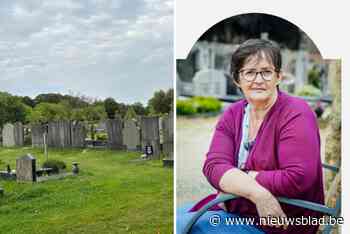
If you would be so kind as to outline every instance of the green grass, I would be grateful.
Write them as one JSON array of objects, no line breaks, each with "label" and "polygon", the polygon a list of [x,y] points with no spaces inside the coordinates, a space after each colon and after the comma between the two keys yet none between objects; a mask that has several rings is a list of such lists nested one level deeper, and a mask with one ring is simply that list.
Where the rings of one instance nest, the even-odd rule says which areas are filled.
[{"label": "green grass", "polygon": [[[0,186],[4,188],[5,194],[0,200],[0,233],[48,233],[52,234],[57,233],[143,233],[147,234],[160,233],[173,233],[173,169],[163,168],[161,161],[136,162],[131,160],[139,158],[139,153],[118,151],[85,149],[49,150],[49,158],[61,160],[65,162],[70,171],[73,160],[79,162],[80,172],[78,176],[72,176],[61,179],[31,184],[19,184],[14,181],[0,180]],[[29,152],[37,158],[37,167],[42,164],[45,160],[42,150],[29,148],[0,148],[0,169],[4,171],[8,163],[14,170],[16,158]]]}]

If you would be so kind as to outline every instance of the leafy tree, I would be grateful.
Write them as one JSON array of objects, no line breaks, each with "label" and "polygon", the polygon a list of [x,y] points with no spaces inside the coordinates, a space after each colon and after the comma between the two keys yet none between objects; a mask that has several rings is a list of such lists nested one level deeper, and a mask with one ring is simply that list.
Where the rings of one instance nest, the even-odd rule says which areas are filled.
[{"label": "leafy tree", "polygon": [[148,102],[149,109],[152,114],[160,114],[169,113],[171,109],[172,111],[173,99],[173,89],[170,89],[166,92],[162,91],[164,90],[156,91],[153,96]]},{"label": "leafy tree", "polygon": [[121,116],[123,118],[125,116],[128,109],[128,106],[126,104],[122,103],[117,103],[118,107],[115,113],[117,115]]},{"label": "leafy tree", "polygon": [[83,108],[77,108],[72,110],[71,118],[72,120],[85,121],[86,119],[85,112]]},{"label": "leafy tree", "polygon": [[49,103],[41,103],[35,106],[35,107],[30,114],[28,120],[32,123],[38,123],[36,122],[45,123],[51,121],[60,120],[65,119],[66,120],[70,119],[71,116],[70,111],[67,107],[61,104]]},{"label": "leafy tree", "polygon": [[35,107],[35,101],[28,96],[25,96],[21,98],[22,102],[26,105],[32,107],[32,108]]},{"label": "leafy tree", "polygon": [[107,117],[110,119],[114,119],[114,117],[115,113],[118,108],[118,105],[116,101],[112,98],[107,98],[106,100],[105,98],[104,104],[105,112],[107,113]]},{"label": "leafy tree", "polygon": [[15,122],[19,121],[21,122],[25,122],[27,113],[30,108],[23,104],[20,97],[13,96],[8,93],[2,92],[0,92],[0,127],[2,127],[5,123],[10,122]]},{"label": "leafy tree", "polygon": [[41,94],[37,96],[36,97],[34,100],[35,104],[39,104],[44,102],[49,103],[53,103],[57,104],[63,102],[67,103],[71,108],[79,108],[86,107],[88,106],[88,102],[86,101],[86,97],[84,96],[81,97],[69,95],[64,95],[57,93],[48,93],[46,94]]},{"label": "leafy tree", "polygon": [[138,102],[135,103],[130,106],[133,108],[137,115],[147,115],[148,113],[146,107],[144,107],[142,103]]},{"label": "leafy tree", "polygon": [[124,117],[124,119],[134,119],[138,116],[137,115],[135,111],[132,106],[129,106],[126,113]]},{"label": "leafy tree", "polygon": [[81,108],[86,107],[90,104],[84,100],[82,99],[85,97],[78,97],[69,95],[65,95],[64,94],[63,99],[71,108]]},{"label": "leafy tree", "polygon": [[35,104],[39,104],[44,102],[47,103],[53,103],[57,104],[63,100],[63,95],[62,95],[58,93],[49,93],[47,94],[41,94],[35,97],[34,102],[35,100]]}]

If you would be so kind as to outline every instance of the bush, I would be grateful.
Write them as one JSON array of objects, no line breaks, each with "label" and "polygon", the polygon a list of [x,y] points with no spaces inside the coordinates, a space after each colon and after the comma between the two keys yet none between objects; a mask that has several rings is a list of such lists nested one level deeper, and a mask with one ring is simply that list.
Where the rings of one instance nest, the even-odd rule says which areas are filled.
[{"label": "bush", "polygon": [[321,90],[311,85],[306,85],[304,86],[300,89],[296,91],[296,95],[301,96],[321,96]]},{"label": "bush", "polygon": [[96,136],[96,140],[103,141],[107,141],[108,140],[108,136],[107,133],[97,133]]},{"label": "bush", "polygon": [[192,115],[197,113],[201,114],[206,113],[216,113],[220,111],[222,107],[222,106],[221,102],[217,99],[212,97],[193,97],[193,98],[185,100],[178,100],[177,103],[177,114],[182,115]]},{"label": "bush", "polygon": [[217,99],[212,97],[194,97],[193,99],[195,103],[195,106],[197,106],[197,112],[200,113],[213,113],[218,112],[221,110],[222,106],[221,102]]},{"label": "bush", "polygon": [[178,100],[176,104],[177,114],[182,115],[192,115],[196,113],[196,108],[193,101],[189,99],[190,100]]},{"label": "bush", "polygon": [[46,161],[42,164],[43,169],[44,168],[52,168],[53,171],[51,172],[55,173],[59,173],[59,171],[64,169],[66,168],[66,164],[63,161],[50,159]]}]

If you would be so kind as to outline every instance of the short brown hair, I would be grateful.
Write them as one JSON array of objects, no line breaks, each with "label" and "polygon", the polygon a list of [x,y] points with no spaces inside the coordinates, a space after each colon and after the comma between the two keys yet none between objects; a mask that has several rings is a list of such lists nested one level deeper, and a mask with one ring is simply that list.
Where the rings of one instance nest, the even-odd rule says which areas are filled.
[{"label": "short brown hair", "polygon": [[266,55],[271,62],[274,66],[278,73],[281,69],[281,65],[282,61],[280,49],[278,45],[272,41],[260,39],[249,39],[239,46],[234,52],[231,58],[231,74],[236,82],[239,82],[239,72],[245,63],[247,58],[253,55],[261,56],[262,54]]}]

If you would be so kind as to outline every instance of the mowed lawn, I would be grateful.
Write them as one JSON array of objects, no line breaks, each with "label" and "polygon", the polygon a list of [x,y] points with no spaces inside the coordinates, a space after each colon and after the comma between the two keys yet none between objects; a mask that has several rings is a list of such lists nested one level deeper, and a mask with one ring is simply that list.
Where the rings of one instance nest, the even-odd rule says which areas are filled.
[{"label": "mowed lawn", "polygon": [[[0,200],[0,233],[38,233],[143,233],[148,234],[159,233],[166,234],[173,233],[173,169],[163,168],[161,160],[139,162],[134,160],[139,158],[140,153],[119,151],[84,149],[57,150],[49,149],[49,158],[61,160],[67,164],[67,169],[71,171],[71,163],[75,161],[79,162],[80,172],[78,176],[70,176],[62,179],[30,184],[19,184],[14,181],[0,180],[0,187],[4,188],[5,194]],[[0,169],[5,170],[7,164],[11,164],[11,169],[15,169],[16,158],[30,152],[37,160],[37,167],[43,163],[44,157],[42,150],[29,147],[23,148],[0,148]]]}]

